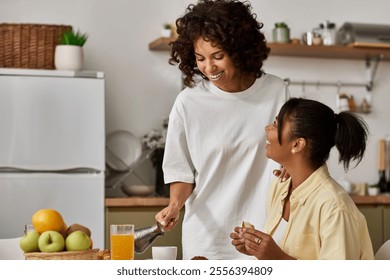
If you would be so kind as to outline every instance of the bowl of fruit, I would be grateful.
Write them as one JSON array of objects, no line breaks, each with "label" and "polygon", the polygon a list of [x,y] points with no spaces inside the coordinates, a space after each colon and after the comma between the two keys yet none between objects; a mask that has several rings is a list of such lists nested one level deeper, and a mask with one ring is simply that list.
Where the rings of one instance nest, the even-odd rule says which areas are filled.
[{"label": "bowl of fruit", "polygon": [[67,226],[61,214],[57,211],[53,209],[41,209],[32,215],[32,225],[26,226],[25,232],[24,236],[20,239],[20,247],[23,251],[26,260],[91,260],[98,259],[97,254],[100,249],[93,249],[92,233],[87,226],[75,223]]}]

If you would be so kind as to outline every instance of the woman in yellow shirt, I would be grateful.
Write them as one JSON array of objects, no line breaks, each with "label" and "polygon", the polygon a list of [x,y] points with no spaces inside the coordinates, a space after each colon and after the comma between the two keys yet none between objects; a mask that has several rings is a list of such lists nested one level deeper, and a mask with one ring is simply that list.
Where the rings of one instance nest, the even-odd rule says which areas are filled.
[{"label": "woman in yellow shirt", "polygon": [[266,156],[283,165],[291,176],[289,180],[282,182],[278,179],[271,188],[268,205],[268,215],[264,231],[246,228],[236,227],[231,235],[232,243],[239,252],[262,259],[374,259],[373,250],[365,218],[359,211],[350,197],[338,183],[330,176],[326,164],[331,148],[335,145],[339,152],[339,160],[347,171],[351,161],[356,160],[358,164],[361,160],[365,151],[368,131],[367,126],[362,119],[351,113],[345,112],[335,114],[331,108],[317,101],[299,98],[292,98],[284,104],[274,122],[265,128],[267,135]]}]

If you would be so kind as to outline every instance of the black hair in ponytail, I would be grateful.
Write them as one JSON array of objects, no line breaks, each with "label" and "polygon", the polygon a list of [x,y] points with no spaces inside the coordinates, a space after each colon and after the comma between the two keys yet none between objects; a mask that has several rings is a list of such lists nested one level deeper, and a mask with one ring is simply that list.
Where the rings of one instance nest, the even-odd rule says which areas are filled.
[{"label": "black hair in ponytail", "polygon": [[279,141],[281,144],[281,133],[284,121],[288,120],[291,124],[290,139],[295,139],[300,137],[305,138],[308,144],[311,163],[317,168],[324,164],[329,157],[330,150],[335,145],[339,152],[339,162],[342,162],[345,170],[348,170],[351,160],[357,161],[356,165],[358,165],[362,159],[365,151],[368,133],[368,128],[366,123],[356,114],[349,112],[342,112],[336,115],[331,108],[320,102],[313,100],[301,98],[290,98],[282,107],[278,115],[278,127]]}]

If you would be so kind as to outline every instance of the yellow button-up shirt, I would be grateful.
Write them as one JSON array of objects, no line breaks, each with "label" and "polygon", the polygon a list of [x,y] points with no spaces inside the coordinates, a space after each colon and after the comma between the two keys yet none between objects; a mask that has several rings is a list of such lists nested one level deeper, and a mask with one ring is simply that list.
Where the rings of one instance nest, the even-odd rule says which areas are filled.
[{"label": "yellow button-up shirt", "polygon": [[[365,218],[358,209],[350,197],[338,183],[331,178],[325,163],[291,193],[290,200],[290,214],[287,227],[280,245],[284,252],[298,259],[330,259],[334,260],[347,259],[374,259],[372,245]],[[272,235],[282,218],[284,201],[287,196],[291,178],[285,182],[276,181],[270,191],[268,206],[268,216],[264,231]]]}]

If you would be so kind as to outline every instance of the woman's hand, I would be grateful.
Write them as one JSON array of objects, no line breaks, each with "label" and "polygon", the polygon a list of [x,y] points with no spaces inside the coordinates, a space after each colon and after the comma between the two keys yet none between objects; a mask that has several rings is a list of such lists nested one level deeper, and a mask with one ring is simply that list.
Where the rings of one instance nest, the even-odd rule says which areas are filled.
[{"label": "woman's hand", "polygon": [[290,174],[287,171],[282,165],[280,169],[277,169],[273,170],[273,175],[278,177],[281,178],[282,183],[283,182],[290,178]]},{"label": "woman's hand", "polygon": [[245,246],[245,241],[242,235],[243,228],[241,227],[235,227],[233,232],[230,234],[230,238],[232,238],[231,244],[234,246],[235,246],[236,250],[244,254],[249,255],[251,254],[247,252]]},{"label": "woman's hand", "polygon": [[155,218],[157,222],[158,222],[163,226],[165,231],[169,231],[173,229],[176,225],[178,222],[180,209],[177,207],[172,206],[174,205],[169,205],[162,210],[156,214]]},{"label": "woman's hand", "polygon": [[253,229],[243,228],[241,234],[243,241],[245,249],[241,249],[249,254],[254,256],[258,259],[265,260],[281,260],[294,259],[283,251],[276,243],[271,236],[263,232]]},{"label": "woman's hand", "polygon": [[165,231],[169,231],[173,229],[176,225],[178,223],[180,210],[183,206],[185,202],[191,194],[193,190],[193,184],[181,182],[170,183],[170,200],[169,205],[159,212],[155,216],[156,221],[160,223],[164,228]]}]

